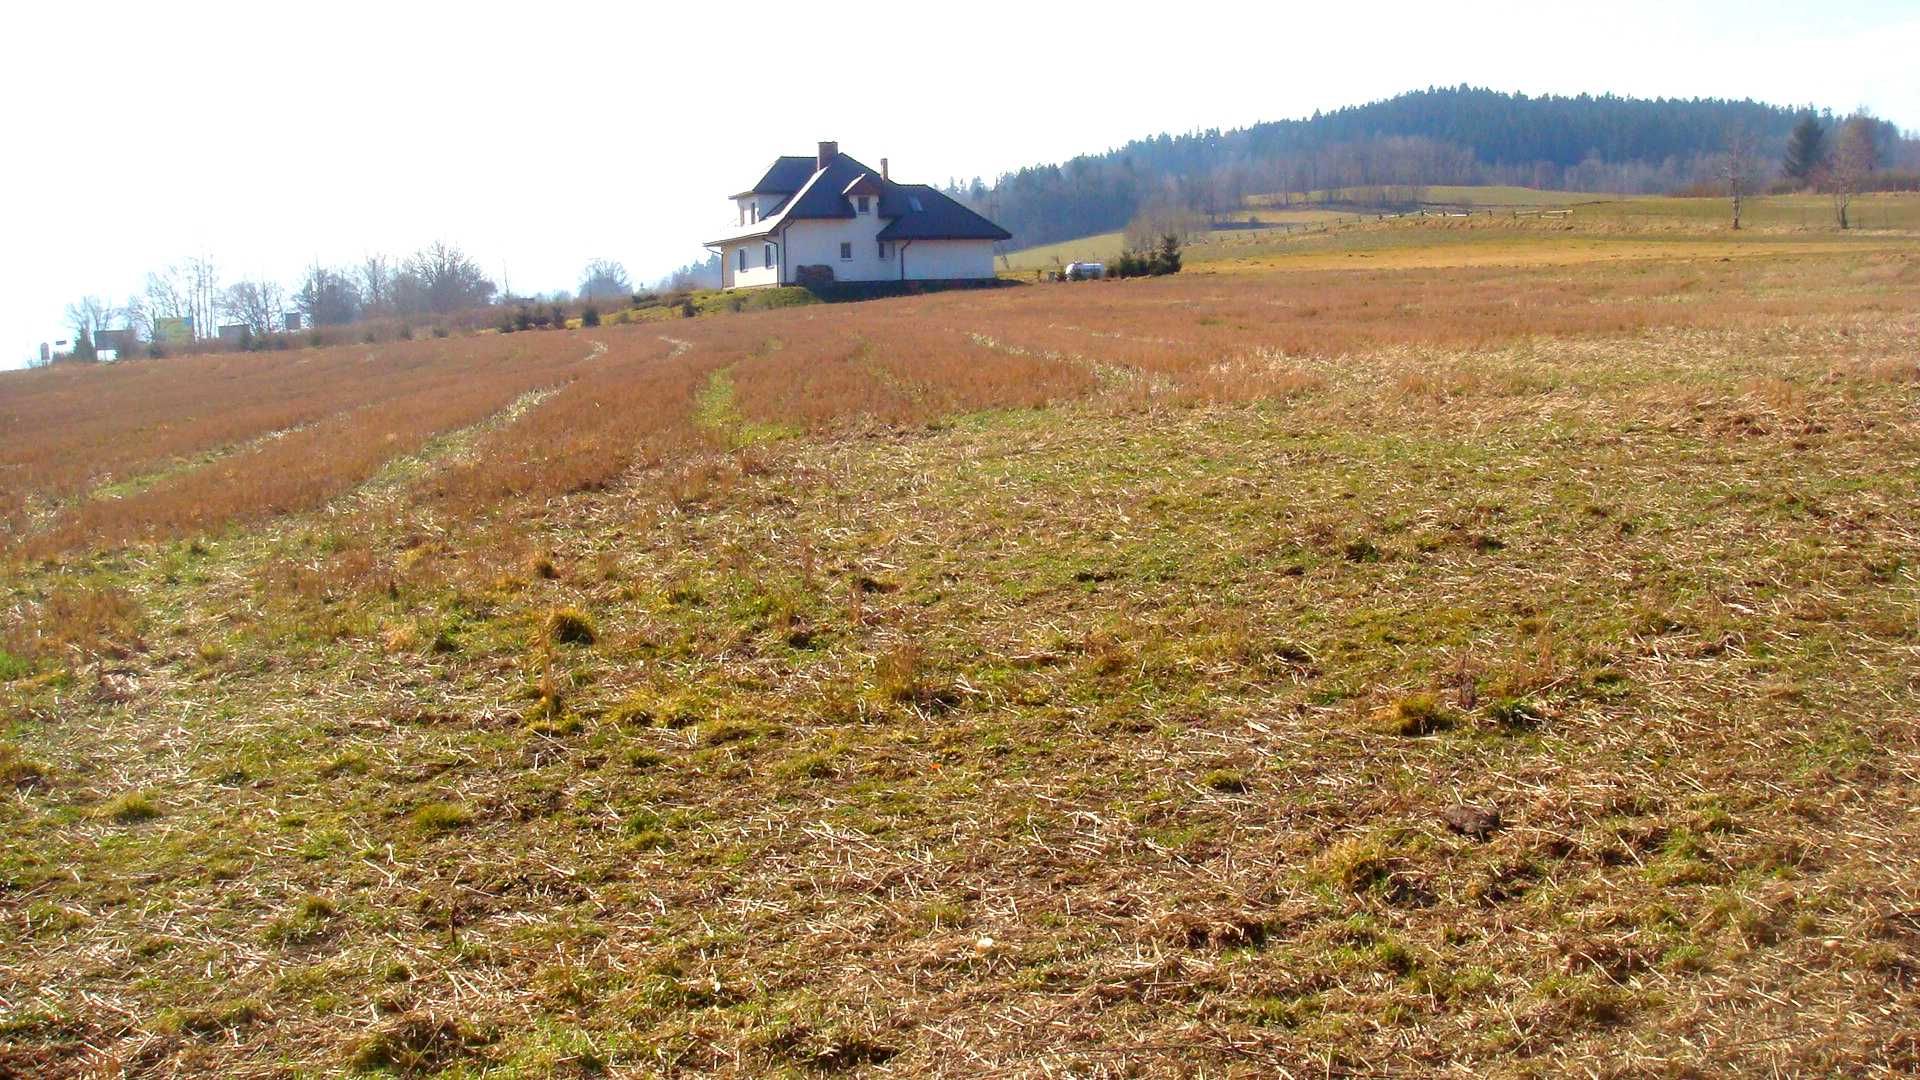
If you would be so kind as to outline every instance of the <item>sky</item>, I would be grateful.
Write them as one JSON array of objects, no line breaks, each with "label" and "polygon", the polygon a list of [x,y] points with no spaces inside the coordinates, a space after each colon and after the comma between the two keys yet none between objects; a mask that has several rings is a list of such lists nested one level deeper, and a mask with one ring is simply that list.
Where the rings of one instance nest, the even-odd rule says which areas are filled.
[{"label": "sky", "polygon": [[458,245],[518,294],[574,289],[589,258],[616,258],[641,282],[695,259],[733,209],[725,196],[750,185],[777,154],[808,154],[825,138],[872,165],[887,156],[895,179],[940,184],[1103,150],[1137,137],[1295,117],[1431,86],[1469,84],[1513,92],[1736,97],[1849,111],[1862,106],[1910,131],[1920,127],[1920,2],[1489,3],[1332,5],[996,2],[844,5],[408,3],[61,3],[12,4],[0,20],[0,145],[7,147],[0,251],[0,368],[22,365],[43,342],[66,337],[64,306],[85,294],[119,301],[141,289],[147,273],[204,253],[228,280],[271,278],[291,288],[308,265],[350,263],[374,251],[402,255],[436,240]]}]

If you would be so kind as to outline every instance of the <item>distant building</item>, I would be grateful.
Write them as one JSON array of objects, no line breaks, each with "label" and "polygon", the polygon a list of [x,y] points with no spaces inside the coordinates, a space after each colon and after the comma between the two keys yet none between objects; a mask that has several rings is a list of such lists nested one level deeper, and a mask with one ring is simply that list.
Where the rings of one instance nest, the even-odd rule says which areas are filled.
[{"label": "distant building", "polygon": [[723,286],[729,289],[772,286],[814,281],[860,282],[977,280],[994,278],[993,245],[1012,234],[930,186],[892,182],[885,158],[877,171],[840,152],[835,142],[820,142],[815,157],[781,156],[752,188],[735,195],[737,222],[727,233],[705,245],[721,254]]},{"label": "distant building", "polygon": [[127,356],[136,350],[138,345],[138,336],[132,328],[124,328],[115,330],[99,330],[94,333],[93,343],[97,353],[113,352],[116,359]]},{"label": "distant building", "polygon": [[297,312],[284,313],[283,320],[283,329],[288,332],[297,332],[303,328],[302,315]]},{"label": "distant building", "polygon": [[239,343],[245,341],[248,336],[249,328],[244,324],[225,324],[219,326],[217,331],[218,341],[225,343]]}]

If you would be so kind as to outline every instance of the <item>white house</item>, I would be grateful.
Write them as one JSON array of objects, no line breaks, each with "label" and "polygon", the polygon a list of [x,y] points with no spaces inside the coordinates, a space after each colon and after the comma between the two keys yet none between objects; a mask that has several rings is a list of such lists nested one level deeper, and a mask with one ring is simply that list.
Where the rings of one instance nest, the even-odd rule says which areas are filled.
[{"label": "white house", "polygon": [[1008,232],[930,186],[892,182],[884,157],[877,172],[838,150],[835,142],[820,142],[816,157],[780,156],[753,187],[734,196],[736,221],[726,234],[705,244],[722,257],[722,285],[728,289],[795,284],[804,276],[825,280],[818,267],[826,267],[835,282],[949,281],[993,279],[994,243],[1011,238]]}]

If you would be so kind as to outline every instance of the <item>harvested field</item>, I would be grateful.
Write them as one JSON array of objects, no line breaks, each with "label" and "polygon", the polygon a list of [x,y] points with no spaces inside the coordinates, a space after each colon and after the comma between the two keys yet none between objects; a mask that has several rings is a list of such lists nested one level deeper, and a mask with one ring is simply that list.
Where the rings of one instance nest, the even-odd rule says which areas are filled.
[{"label": "harvested field", "polygon": [[[1920,252],[1868,249],[1556,267],[1259,272],[961,293],[640,325],[280,354],[256,369],[152,365],[0,377],[11,531],[0,630],[0,1072],[50,1076],[329,1073],[496,1075],[1900,1075],[1920,1070],[1920,874]],[[170,374],[202,385],[198,420],[169,425]]]},{"label": "harvested field", "polygon": [[222,357],[24,376],[10,380],[6,430],[13,552],[32,556],[188,534],[199,529],[313,508],[437,435],[480,422],[533,390],[564,388],[493,433],[472,460],[422,479],[423,493],[491,514],[502,497],[564,494],[739,440],[740,433],[825,432],[849,425],[920,425],[967,410],[1035,407],[1072,400],[1119,400],[1131,405],[1248,401],[1287,395],[1375,351],[1403,346],[1462,348],[1537,338],[1627,334],[1661,327],[1730,328],[1821,314],[1910,313],[1920,299],[1920,263],[1904,252],[1876,251],[1742,262],[1670,261],[1613,268],[1387,270],[1126,282],[941,295],[828,310],[812,308],[578,332],[483,336],[397,345],[391,367],[371,352],[339,348],[255,358]]}]

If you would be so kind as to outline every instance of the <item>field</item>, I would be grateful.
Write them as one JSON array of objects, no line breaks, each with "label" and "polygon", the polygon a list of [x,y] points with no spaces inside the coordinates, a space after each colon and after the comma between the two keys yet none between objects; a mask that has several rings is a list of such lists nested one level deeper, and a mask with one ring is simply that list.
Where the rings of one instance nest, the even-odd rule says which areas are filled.
[{"label": "field", "polygon": [[564,330],[0,375],[0,717],[0,1075],[1336,1076],[1912,1075],[1920,1062],[1920,415],[1920,245],[1913,234],[1546,227],[1500,219],[1373,223],[1206,260],[1176,278],[1024,287]]},{"label": "field", "polygon": [[[1416,189],[1423,203],[1434,206],[1511,209],[1516,208],[1560,208],[1575,204],[1615,200],[1615,195],[1502,185],[1426,185]],[[1315,202],[1349,204],[1362,202],[1377,197],[1381,187],[1319,189],[1304,197],[1298,193],[1253,195],[1248,197],[1248,204],[1261,208],[1291,208],[1298,210]]]},{"label": "field", "polygon": [[[1195,238],[1184,253],[1188,266],[1222,270],[1341,269],[1349,259],[1383,259],[1393,267],[1567,265],[1612,258],[1695,259],[1770,255],[1779,251],[1908,249],[1920,227],[1920,198],[1895,193],[1856,196],[1850,210],[1851,234],[1834,231],[1831,199],[1817,195],[1764,196],[1746,200],[1741,233],[1726,228],[1730,206],[1725,199],[1602,195],[1508,187],[1432,187],[1424,189],[1428,211],[1400,214],[1299,204],[1277,209],[1256,196],[1255,209],[1228,216],[1240,225],[1210,230]],[[1124,248],[1124,234],[1115,232],[1015,251],[1002,262],[1004,276],[1031,279],[1036,271],[1056,270],[1071,261],[1113,261]],[[1315,193],[1339,201],[1356,192]],[[1246,227],[1256,217],[1261,227]]]},{"label": "field", "polygon": [[[1351,225],[1374,219],[1374,215],[1361,215],[1348,211],[1294,207],[1290,209],[1261,208],[1220,216],[1217,223],[1221,226],[1196,238],[1188,252],[1204,259],[1210,244],[1248,237],[1269,239],[1342,225]],[[1068,263],[1079,261],[1111,261],[1120,255],[1125,245],[1124,233],[1117,231],[1023,249],[1009,254],[1002,262],[1003,272],[1016,277],[1031,277],[1034,271],[1058,270]]]},{"label": "field", "polygon": [[1037,246],[1010,253],[1002,262],[1002,272],[1030,276],[1034,271],[1058,270],[1068,263],[1082,261],[1104,262],[1116,258],[1125,247],[1124,233],[1112,232],[1051,244]]}]

